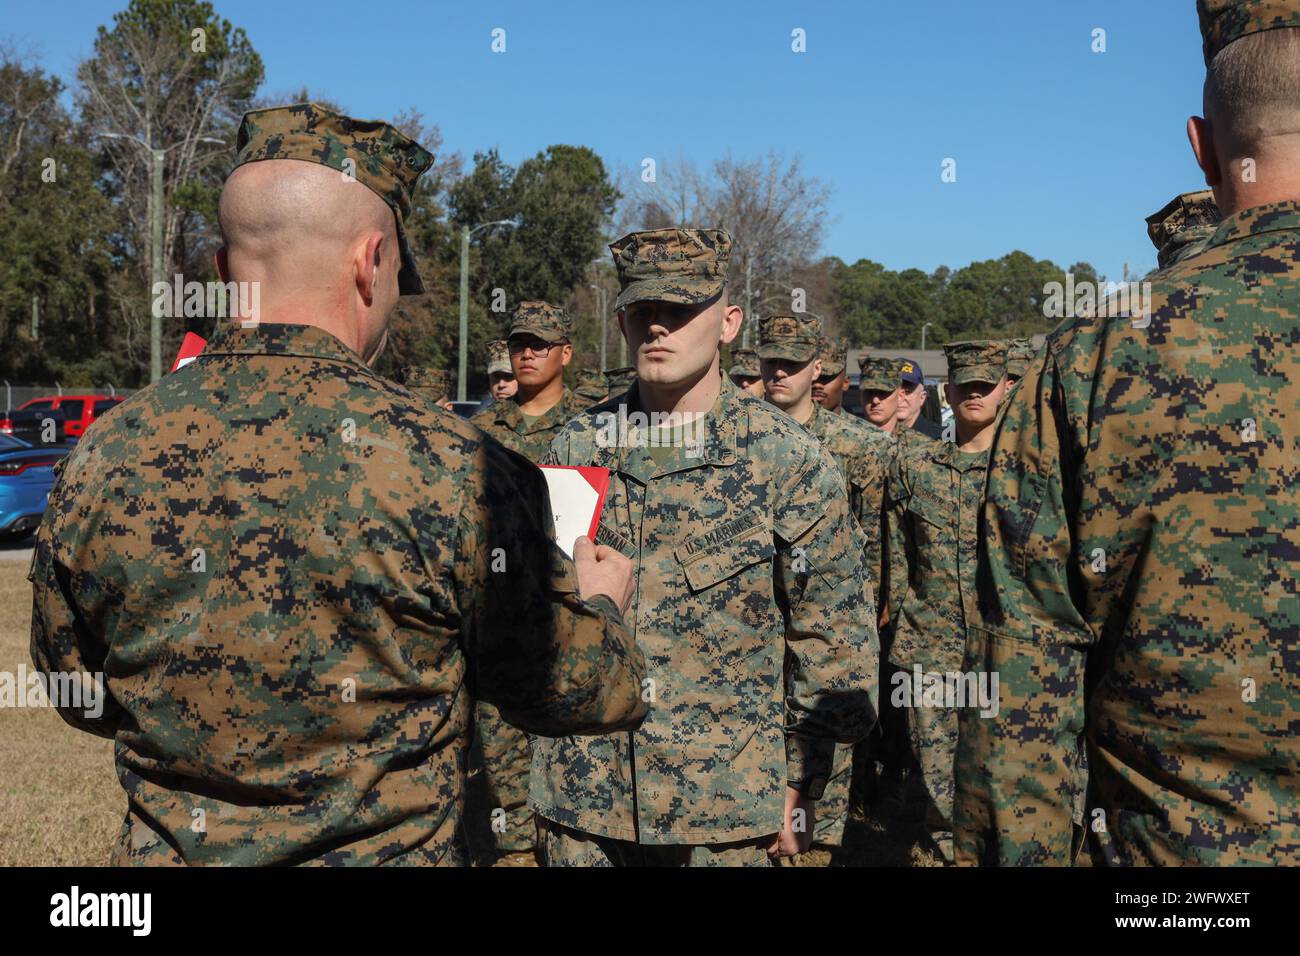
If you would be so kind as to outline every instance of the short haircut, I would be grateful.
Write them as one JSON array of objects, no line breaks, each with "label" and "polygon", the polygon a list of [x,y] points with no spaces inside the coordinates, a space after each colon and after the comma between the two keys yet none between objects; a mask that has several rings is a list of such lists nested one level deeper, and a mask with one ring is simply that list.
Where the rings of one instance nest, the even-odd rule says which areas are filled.
[{"label": "short haircut", "polygon": [[1246,36],[1230,44],[1216,55],[1208,69],[1204,89],[1204,108],[1222,148],[1236,155],[1268,138],[1300,133],[1300,29],[1280,28]]}]

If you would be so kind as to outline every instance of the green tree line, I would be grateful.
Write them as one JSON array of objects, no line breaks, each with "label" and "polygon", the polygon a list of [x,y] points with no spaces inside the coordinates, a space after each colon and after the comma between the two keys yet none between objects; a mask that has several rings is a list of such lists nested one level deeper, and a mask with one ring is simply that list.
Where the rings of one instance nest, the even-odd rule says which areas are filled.
[{"label": "green tree line", "polygon": [[[11,49],[0,48],[0,378],[19,384],[137,388],[149,380],[151,148],[164,149],[163,274],[202,282],[216,278],[212,257],[219,242],[216,207],[222,180],[232,165],[239,117],[250,108],[312,99],[348,113],[348,103],[331,99],[338,91],[263,92],[265,69],[251,37],[204,0],[132,0],[97,30],[93,48],[71,84]],[[599,367],[602,329],[610,366],[618,363],[618,332],[608,309],[618,290],[605,246],[620,230],[670,224],[672,209],[712,215],[732,231],[747,263],[754,311],[779,311],[787,290],[805,290],[808,308],[856,346],[915,347],[928,321],[928,341],[1046,331],[1054,323],[1041,312],[1044,284],[1062,280],[1064,269],[1020,252],[956,269],[892,271],[867,259],[851,263],[812,254],[831,203],[831,191],[803,175],[797,158],[722,159],[704,173],[686,165],[653,188],[621,189],[602,158],[583,144],[553,144],[512,166],[491,148],[476,152],[469,162],[445,150],[437,127],[413,109],[388,119],[438,156],[419,186],[409,227],[428,293],[401,299],[381,372],[415,364],[456,369],[459,335],[459,273],[463,230],[498,220],[510,222],[473,232],[470,245],[469,394],[483,394],[486,342],[503,335],[515,304],[531,298],[564,304],[578,318],[574,367]],[[161,354],[166,369],[186,331],[211,332],[212,317],[165,319]],[[795,215],[805,224],[794,243],[773,222]],[[1077,280],[1097,278],[1090,265],[1072,266]]]}]

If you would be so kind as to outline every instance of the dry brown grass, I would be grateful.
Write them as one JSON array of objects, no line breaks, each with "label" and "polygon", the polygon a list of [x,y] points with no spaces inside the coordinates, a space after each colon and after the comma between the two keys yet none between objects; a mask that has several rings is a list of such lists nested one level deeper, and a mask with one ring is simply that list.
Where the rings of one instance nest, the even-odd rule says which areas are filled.
[{"label": "dry brown grass", "polygon": [[[126,799],[114,772],[112,742],[77,731],[65,724],[52,709],[5,708],[0,708],[0,866],[106,865],[125,811]],[[26,561],[0,561],[0,671],[16,673],[20,662],[32,669],[28,651],[31,600]]]}]

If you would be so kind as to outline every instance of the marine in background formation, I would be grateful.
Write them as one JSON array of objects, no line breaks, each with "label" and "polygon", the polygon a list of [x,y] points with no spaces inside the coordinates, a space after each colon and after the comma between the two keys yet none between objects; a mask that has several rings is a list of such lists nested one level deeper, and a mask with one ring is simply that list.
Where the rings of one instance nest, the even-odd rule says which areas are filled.
[{"label": "marine in background formation", "polygon": [[738,348],[731,351],[733,362],[728,374],[736,387],[756,398],[764,399],[765,392],[758,354],[755,350]]},{"label": "marine in background formation", "polygon": [[[818,319],[806,313],[798,315],[768,316],[760,324],[759,358],[767,400],[795,419],[831,454],[845,483],[852,512],[864,534],[863,559],[874,594],[880,583],[880,547],[885,472],[894,453],[894,443],[888,434],[853,416],[828,411],[813,399],[814,383],[821,377],[826,360],[836,361],[836,352],[823,333]],[[832,772],[817,810],[813,846],[832,848],[840,845],[848,815],[855,745],[837,744]]]},{"label": "marine in background formation", "polygon": [[486,369],[489,385],[489,392],[493,401],[503,401],[512,397],[516,394],[518,386],[510,359],[508,345],[505,340],[496,340],[487,344],[488,360]]},{"label": "marine in background formation", "polygon": [[930,838],[929,850],[947,864],[954,861],[953,838],[954,759],[958,733],[958,709],[945,691],[960,686],[954,677],[962,668],[967,628],[976,610],[975,563],[978,522],[995,419],[1006,388],[1006,342],[973,341],[944,346],[949,375],[946,394],[954,412],[955,441],[917,441],[900,450],[891,467],[886,493],[888,602],[893,631],[881,691],[892,709],[890,725],[905,730],[907,762],[903,800],[903,820],[920,825]]}]

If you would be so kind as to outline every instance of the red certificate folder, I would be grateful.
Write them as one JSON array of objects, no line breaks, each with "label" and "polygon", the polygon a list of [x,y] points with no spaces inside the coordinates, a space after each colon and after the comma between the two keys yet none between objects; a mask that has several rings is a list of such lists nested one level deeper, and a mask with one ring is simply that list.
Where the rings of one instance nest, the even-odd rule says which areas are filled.
[{"label": "red certificate folder", "polygon": [[193,361],[202,351],[207,341],[195,333],[187,332],[183,340],[175,361],[170,371],[174,372]]},{"label": "red certificate folder", "polygon": [[610,472],[606,468],[551,465],[541,465],[541,469],[548,482],[557,542],[571,558],[574,543],[578,537],[585,535],[594,541],[610,480]]}]

